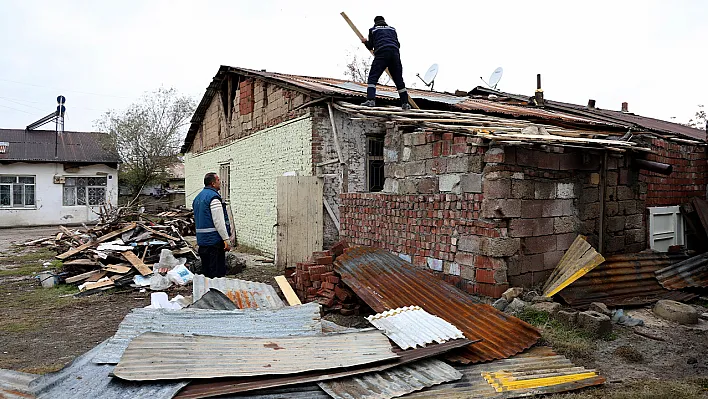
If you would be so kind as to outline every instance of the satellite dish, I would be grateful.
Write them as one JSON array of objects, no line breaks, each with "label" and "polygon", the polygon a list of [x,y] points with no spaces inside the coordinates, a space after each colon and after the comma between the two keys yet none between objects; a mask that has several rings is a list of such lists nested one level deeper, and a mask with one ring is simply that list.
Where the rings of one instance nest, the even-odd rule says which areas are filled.
[{"label": "satellite dish", "polygon": [[431,91],[433,90],[434,85],[434,81],[438,73],[438,64],[433,64],[427,71],[424,76],[425,77],[420,77],[420,74],[416,74],[426,86],[430,87]]},{"label": "satellite dish", "polygon": [[501,67],[497,67],[491,75],[489,79],[489,86],[494,89],[496,89],[497,84],[498,84],[502,77],[503,73],[503,68]]}]

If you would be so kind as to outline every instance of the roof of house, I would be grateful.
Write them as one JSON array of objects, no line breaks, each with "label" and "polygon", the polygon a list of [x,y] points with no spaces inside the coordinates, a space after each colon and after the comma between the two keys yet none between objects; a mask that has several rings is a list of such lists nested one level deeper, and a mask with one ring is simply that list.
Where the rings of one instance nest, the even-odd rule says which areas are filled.
[{"label": "roof of house", "polygon": [[[608,114],[579,112],[580,106],[555,102],[547,102],[554,106],[538,107],[528,105],[528,97],[505,93],[491,91],[483,96],[461,96],[448,93],[408,88],[409,95],[420,104],[422,108],[444,108],[456,111],[489,114],[512,118],[520,118],[565,126],[592,128],[624,134],[627,128],[632,128],[636,131],[646,130],[664,134],[684,136],[694,139],[705,140],[705,132],[678,124],[647,118],[632,114],[619,113],[621,117],[612,115],[612,111],[607,111]],[[205,116],[208,107],[227,76],[232,73],[237,75],[256,77],[286,88],[306,93],[313,97],[356,98],[366,98],[367,84],[342,79],[313,77],[254,70],[227,66],[222,65],[212,80],[194,114],[181,152],[188,151]],[[377,99],[398,101],[398,94],[395,86],[377,85]],[[513,102],[489,99],[487,94],[496,94],[511,98]],[[473,92],[479,94],[477,87]]]},{"label": "roof of house", "polygon": [[65,132],[57,136],[55,131],[41,130],[26,131],[18,129],[0,129],[0,142],[8,142],[7,147],[4,152],[0,152],[0,162],[9,161],[40,162],[94,163],[119,163],[120,159],[115,150],[111,150],[106,140],[108,134],[93,132]]}]

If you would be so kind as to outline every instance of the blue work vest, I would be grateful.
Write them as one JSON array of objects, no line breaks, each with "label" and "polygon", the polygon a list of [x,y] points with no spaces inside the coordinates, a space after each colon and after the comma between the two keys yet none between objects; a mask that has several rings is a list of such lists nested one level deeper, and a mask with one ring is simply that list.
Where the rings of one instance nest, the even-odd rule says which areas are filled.
[{"label": "blue work vest", "polygon": [[208,246],[215,245],[223,241],[216,228],[213,221],[210,206],[213,199],[217,198],[222,204],[227,233],[231,235],[230,225],[225,203],[215,188],[205,187],[197,196],[193,201],[193,209],[195,218],[196,230],[197,244],[201,246]]}]

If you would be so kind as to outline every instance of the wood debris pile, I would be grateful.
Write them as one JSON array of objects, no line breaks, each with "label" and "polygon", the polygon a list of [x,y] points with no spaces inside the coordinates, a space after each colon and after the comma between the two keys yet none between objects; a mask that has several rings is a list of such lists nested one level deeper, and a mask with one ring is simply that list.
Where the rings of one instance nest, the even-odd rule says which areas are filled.
[{"label": "wood debris pile", "polygon": [[95,226],[76,229],[59,226],[59,232],[53,237],[25,242],[24,246],[37,245],[52,247],[59,253],[55,258],[63,262],[62,271],[59,275],[67,284],[80,284],[81,295],[88,295],[118,286],[131,285],[135,275],[148,276],[153,274],[153,265],[159,261],[162,249],[169,249],[175,257],[186,258],[190,264],[197,259],[196,253],[183,236],[194,236],[195,230],[193,213],[189,210],[177,209],[152,215],[126,208],[116,208],[110,213],[103,213],[99,222]]}]

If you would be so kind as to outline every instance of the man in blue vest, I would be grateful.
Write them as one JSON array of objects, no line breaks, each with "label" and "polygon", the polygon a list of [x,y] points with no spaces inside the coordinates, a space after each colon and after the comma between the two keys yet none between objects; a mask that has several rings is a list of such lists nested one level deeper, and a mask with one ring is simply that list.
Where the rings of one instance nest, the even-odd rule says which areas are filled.
[{"label": "man in blue vest", "polygon": [[368,40],[364,39],[362,41],[368,49],[374,51],[374,60],[371,66],[367,82],[367,101],[361,105],[375,107],[376,85],[383,72],[388,68],[399,94],[401,105],[404,110],[409,110],[411,107],[408,101],[408,95],[402,75],[402,66],[399,53],[400,45],[395,29],[387,24],[383,16],[376,16],[374,20],[375,24],[369,31]]},{"label": "man in blue vest", "polygon": [[198,250],[202,263],[203,274],[208,278],[222,277],[226,276],[226,265],[225,252],[231,250],[230,237],[231,231],[225,203],[218,192],[221,186],[219,176],[212,171],[204,176],[204,188],[192,202],[195,220]]}]

